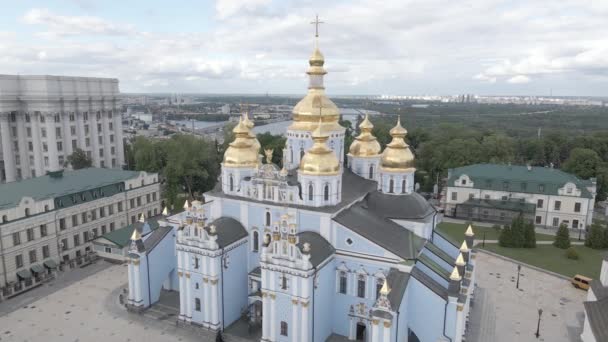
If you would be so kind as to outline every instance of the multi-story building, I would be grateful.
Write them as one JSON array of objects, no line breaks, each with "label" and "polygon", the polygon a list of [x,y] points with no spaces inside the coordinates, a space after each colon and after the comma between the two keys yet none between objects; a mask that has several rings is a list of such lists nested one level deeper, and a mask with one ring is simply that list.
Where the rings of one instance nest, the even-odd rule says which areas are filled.
[{"label": "multi-story building", "polygon": [[69,156],[78,148],[86,152],[92,160],[95,167],[120,168],[124,162],[124,157],[118,83],[118,79],[81,77],[0,75],[0,140],[2,145],[0,163],[0,182],[9,182],[43,175],[47,172],[61,169]]},{"label": "multi-story building", "polygon": [[446,215],[464,219],[504,223],[510,222],[513,217],[522,214],[538,226],[557,227],[561,224],[574,229],[584,229],[592,223],[596,184],[595,179],[582,180],[573,175],[554,168],[489,164],[475,164],[449,170],[446,195],[444,201]]},{"label": "multi-story building", "polygon": [[143,214],[148,217],[160,214],[160,187],[157,174],[149,174],[145,172],[93,168],[72,171],[57,171],[44,176],[0,185],[0,286],[4,291],[4,296],[10,295],[34,283],[31,278],[41,280],[47,271],[54,268],[59,264],[72,264],[80,261],[91,249],[91,240],[106,233],[133,223]]}]

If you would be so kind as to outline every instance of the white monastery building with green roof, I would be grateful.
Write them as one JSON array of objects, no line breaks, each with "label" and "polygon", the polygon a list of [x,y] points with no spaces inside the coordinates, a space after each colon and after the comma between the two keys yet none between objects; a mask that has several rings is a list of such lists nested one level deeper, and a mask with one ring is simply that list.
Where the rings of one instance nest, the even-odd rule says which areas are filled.
[{"label": "white monastery building with green roof", "polygon": [[505,223],[521,213],[527,219],[532,220],[537,226],[558,227],[561,223],[572,229],[584,229],[592,223],[594,202],[596,193],[596,179],[582,180],[573,175],[554,168],[490,164],[476,164],[448,170],[447,190],[444,201],[446,215],[464,219]]},{"label": "white monastery building with green roof", "polygon": [[94,238],[136,222],[142,214],[147,217],[161,214],[160,187],[157,174],[137,171],[127,171],[114,169],[88,168],[74,171],[56,171],[43,176],[0,185],[0,298],[13,295],[44,280],[59,265],[74,265],[82,262],[83,258],[92,250],[91,242]]},{"label": "white monastery building with green roof", "polygon": [[0,183],[30,178],[43,175],[47,172],[60,170],[68,157],[78,148],[86,152],[92,160],[94,167],[120,168],[124,163],[124,156],[118,80],[110,78],[73,77],[40,75],[0,75]]}]

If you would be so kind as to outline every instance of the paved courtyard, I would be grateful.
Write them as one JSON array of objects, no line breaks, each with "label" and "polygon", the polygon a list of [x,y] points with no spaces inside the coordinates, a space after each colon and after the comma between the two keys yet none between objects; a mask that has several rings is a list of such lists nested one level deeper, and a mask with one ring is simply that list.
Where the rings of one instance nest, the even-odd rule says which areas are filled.
[{"label": "paved courtyard", "polygon": [[[469,334],[467,341],[483,342],[487,341],[506,342],[547,341],[556,342],[579,341],[584,317],[582,303],[587,293],[572,287],[568,281],[533,269],[522,267],[519,285],[520,290],[516,289],[517,271],[517,264],[483,253],[478,253],[477,286],[474,306],[471,312]],[[539,307],[543,310],[541,321],[539,339],[534,335],[537,328]]]},{"label": "paved courtyard", "polygon": [[[171,319],[161,320],[147,316],[127,313],[118,303],[118,296],[120,289],[126,286],[126,267],[121,265],[112,265],[69,286],[25,305],[0,317],[0,341],[26,341],[30,342],[43,341],[67,341],[71,342],[100,341],[143,341],[148,342],[185,341],[214,341],[211,337],[198,329],[189,328],[177,328]],[[9,303],[0,303],[0,308]]]}]

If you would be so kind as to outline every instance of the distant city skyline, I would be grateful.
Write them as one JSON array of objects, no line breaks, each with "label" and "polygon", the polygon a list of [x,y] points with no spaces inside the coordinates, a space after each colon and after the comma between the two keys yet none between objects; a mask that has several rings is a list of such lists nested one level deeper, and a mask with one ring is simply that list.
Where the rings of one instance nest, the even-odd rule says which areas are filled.
[{"label": "distant city skyline", "polygon": [[320,27],[320,47],[325,56],[327,69],[326,86],[329,95],[377,95],[456,94],[558,96],[605,96],[608,83],[608,3],[596,1],[524,1],[474,0],[465,4],[443,0],[406,2],[397,0],[378,2],[373,0],[325,2],[321,1],[231,0],[170,2],[133,0],[127,5],[119,1],[67,0],[48,2],[32,0],[5,4],[0,29],[0,72],[7,74],[45,74],[119,78],[122,93],[145,93],[302,94],[306,88],[305,72],[314,41],[314,26],[309,24],[318,13],[324,23]]}]

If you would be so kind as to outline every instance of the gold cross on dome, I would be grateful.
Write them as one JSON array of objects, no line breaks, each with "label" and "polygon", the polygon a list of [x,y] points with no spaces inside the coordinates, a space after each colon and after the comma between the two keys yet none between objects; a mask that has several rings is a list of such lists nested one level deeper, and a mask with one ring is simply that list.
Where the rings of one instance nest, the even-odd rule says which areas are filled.
[{"label": "gold cross on dome", "polygon": [[309,24],[314,24],[315,26],[315,37],[319,38],[319,24],[325,23],[319,20],[319,18],[318,13],[315,18],[315,21],[314,21]]}]

